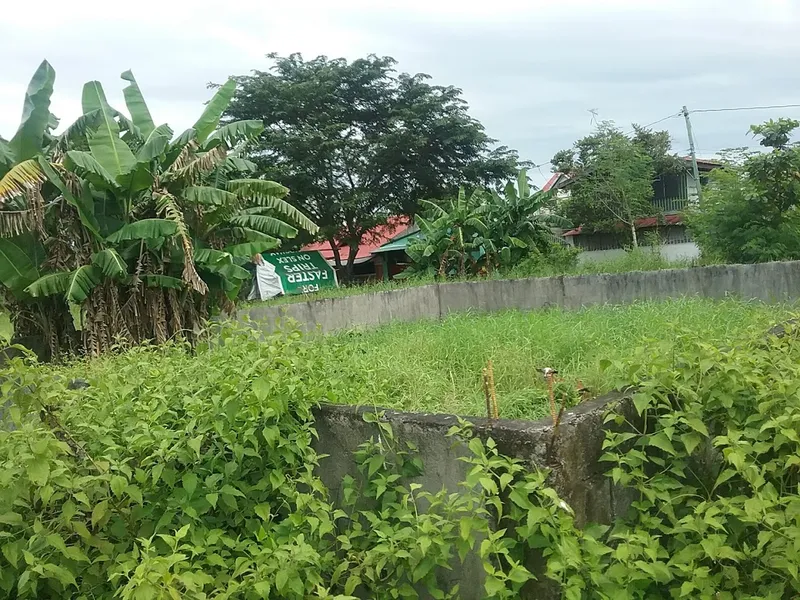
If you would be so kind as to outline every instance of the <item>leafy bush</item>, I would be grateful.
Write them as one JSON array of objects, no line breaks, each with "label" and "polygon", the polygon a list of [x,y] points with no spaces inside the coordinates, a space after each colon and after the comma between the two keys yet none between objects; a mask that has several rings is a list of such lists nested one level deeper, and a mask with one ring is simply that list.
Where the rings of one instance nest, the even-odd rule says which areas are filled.
[{"label": "leafy bush", "polygon": [[557,245],[550,227],[567,227],[570,222],[550,212],[551,194],[534,190],[529,185],[526,170],[520,170],[516,182],[508,182],[502,194],[477,187],[469,196],[462,187],[456,197],[440,205],[429,201],[421,201],[427,208],[427,216],[417,215],[416,221],[422,235],[410,244],[406,250],[413,264],[402,276],[406,277],[416,275],[446,277],[463,277],[480,273],[491,273],[498,269],[509,269],[528,256],[547,256]]},{"label": "leafy bush", "polygon": [[[3,397],[9,399],[10,430],[0,430],[0,588],[8,598],[68,597],[141,599],[202,598],[353,598],[352,593],[371,598],[416,598],[420,587],[429,589],[436,598],[457,597],[457,586],[448,596],[438,590],[437,571],[473,548],[476,539],[489,533],[477,493],[458,496],[425,493],[405,479],[420,474],[423,465],[412,447],[395,443],[390,427],[373,416],[379,439],[365,442],[356,456],[366,481],[345,480],[345,510],[335,510],[314,471],[319,458],[310,445],[314,435],[312,407],[321,400],[334,401],[360,382],[317,377],[316,360],[295,332],[262,339],[250,331],[225,330],[216,345],[198,348],[195,357],[179,344],[135,348],[125,353],[57,371],[16,358],[4,372]],[[82,372],[90,386],[71,386],[67,375]]]},{"label": "leafy bush", "polygon": [[[683,351],[675,357],[660,348],[642,355],[627,367],[639,389],[632,399],[639,419],[627,422],[630,432],[606,434],[610,474],[615,482],[638,492],[629,517],[617,523],[609,536],[609,552],[601,562],[604,578],[593,578],[594,584],[625,591],[632,598],[673,597],[714,598],[795,598],[800,591],[797,512],[800,507],[797,484],[800,444],[800,373],[797,331],[783,337],[756,338],[737,348],[718,348],[691,336],[682,336]],[[624,420],[618,415],[609,417],[620,423]]]},{"label": "leafy bush", "polygon": [[574,272],[578,274],[621,273],[636,271],[650,271],[666,269],[685,268],[692,266],[693,262],[688,259],[668,260],[661,255],[657,248],[640,248],[628,249],[624,254],[618,257],[595,261],[587,261],[577,267]]},{"label": "leafy bush", "polygon": [[[514,557],[539,548],[546,561],[546,576],[561,583],[564,598],[604,599],[694,598],[742,600],[795,598],[800,592],[800,550],[796,542],[800,533],[797,517],[800,506],[797,469],[800,446],[800,347],[796,330],[783,338],[754,338],[741,347],[721,349],[688,334],[680,335],[678,354],[668,342],[625,365],[628,374],[619,384],[636,384],[632,414],[612,411],[606,418],[622,428],[607,430],[603,460],[609,464],[612,482],[634,493],[630,510],[610,527],[590,526],[578,531],[567,513],[554,519],[538,505],[553,492],[521,484],[528,496],[509,495],[512,507],[499,522],[511,533]],[[519,526],[531,523],[531,514],[547,536],[531,535]],[[510,463],[500,463],[500,470],[508,472]]]},{"label": "leafy bush", "polygon": [[697,209],[690,212],[689,224],[704,256],[711,260],[739,263],[751,263],[778,260],[797,260],[800,256],[800,217],[797,210],[800,205],[800,185],[796,176],[800,166],[800,145],[788,141],[800,122],[789,119],[779,119],[750,127],[753,134],[761,137],[760,144],[770,152],[730,156],[725,168],[711,172],[709,185],[704,189],[702,201]]},{"label": "leafy bush", "polygon": [[610,479],[634,493],[632,509],[610,526],[575,527],[572,510],[547,484],[547,472],[500,455],[492,439],[480,440],[464,422],[450,432],[466,446],[467,476],[459,493],[425,493],[414,480],[424,467],[414,447],[398,440],[380,415],[367,415],[376,432],[355,454],[362,477],[344,479],[344,506],[335,510],[314,471],[319,458],[311,446],[314,434],[312,406],[321,400],[335,401],[364,382],[353,376],[317,378],[318,361],[295,332],[261,339],[251,332],[225,330],[218,345],[199,347],[194,357],[177,344],[137,348],[121,356],[78,365],[91,387],[74,391],[66,376],[77,369],[52,370],[13,362],[1,387],[14,427],[0,435],[0,589],[10,598],[65,597],[142,599],[157,598],[417,598],[424,589],[434,598],[459,598],[458,586],[445,584],[440,575],[474,550],[482,560],[486,598],[517,598],[534,576],[526,567],[534,553],[544,559],[544,575],[560,585],[567,599],[668,598],[784,599],[800,593],[797,468],[800,463],[800,348],[794,330],[782,338],[756,338],[724,350],[688,334],[612,369],[624,374],[619,385],[636,385],[632,410],[609,412],[605,447]]},{"label": "leafy bush", "polygon": [[555,276],[574,272],[578,266],[579,249],[564,244],[554,243],[548,248],[546,253],[535,251],[529,253],[526,257],[510,268],[501,271],[503,276],[512,278],[541,277]]},{"label": "leafy bush", "polygon": [[332,572],[333,512],[313,471],[317,458],[310,445],[314,434],[310,409],[318,400],[336,400],[337,384],[313,377],[314,365],[307,360],[295,334],[260,341],[247,332],[226,332],[217,346],[199,350],[195,358],[178,345],[136,349],[88,366],[90,388],[74,391],[47,369],[12,366],[13,376],[3,383],[3,396],[14,402],[10,410],[16,429],[0,432],[0,589],[12,597],[172,598],[201,596],[210,589],[215,597],[267,597],[270,589],[287,598],[328,597],[321,586],[323,573]]}]

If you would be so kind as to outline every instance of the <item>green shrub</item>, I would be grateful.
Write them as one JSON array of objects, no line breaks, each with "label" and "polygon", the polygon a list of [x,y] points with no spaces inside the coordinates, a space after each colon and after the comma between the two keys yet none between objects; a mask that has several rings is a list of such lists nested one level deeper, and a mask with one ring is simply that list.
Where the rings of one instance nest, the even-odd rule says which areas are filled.
[{"label": "green shrub", "polygon": [[558,243],[552,243],[546,248],[546,252],[533,251],[512,268],[502,272],[502,276],[513,278],[540,277],[554,276],[573,272],[577,267],[580,251],[576,248]]},{"label": "green shrub", "polygon": [[82,366],[91,387],[73,391],[48,368],[13,363],[2,386],[3,397],[12,399],[13,430],[0,432],[0,588],[6,596],[21,598],[199,598],[212,589],[215,597],[267,597],[269,588],[286,598],[325,597],[322,574],[332,572],[333,513],[324,489],[312,472],[318,459],[310,445],[314,434],[311,407],[320,400],[337,400],[337,383],[318,379],[295,334],[270,337],[261,343],[252,333],[225,331],[218,346],[199,349],[196,357],[177,345],[136,349]]},{"label": "green shrub", "polygon": [[798,491],[798,466],[800,462],[800,331],[792,331],[782,339],[758,337],[737,348],[718,348],[689,333],[680,336],[681,353],[674,353],[669,343],[624,365],[627,375],[619,380],[619,385],[635,384],[632,410],[611,411],[606,418],[618,426],[606,432],[604,461],[609,465],[608,475],[616,485],[633,492],[631,509],[611,526],[574,527],[571,511],[546,484],[541,474],[499,455],[491,442],[470,441],[472,470],[466,483],[478,483],[484,491],[484,501],[506,539],[491,538],[480,549],[485,562],[487,597],[518,598],[521,585],[533,576],[518,568],[532,552],[544,557],[546,576],[561,584],[564,599],[621,599],[686,598],[742,600],[781,600],[800,595],[800,495]]},{"label": "green shrub", "polygon": [[636,271],[650,271],[666,269],[685,268],[692,266],[693,262],[687,259],[681,259],[670,261],[661,255],[657,248],[640,247],[626,250],[625,254],[618,257],[596,261],[586,261],[575,270],[575,274],[622,273]]},{"label": "green shrub", "polygon": [[[225,330],[216,345],[198,348],[194,357],[179,345],[136,348],[122,355],[56,370],[15,360],[3,374],[2,390],[14,427],[0,432],[0,589],[9,598],[327,598],[417,598],[424,589],[435,599],[459,598],[458,586],[443,584],[440,574],[475,550],[482,560],[486,598],[517,598],[534,575],[526,568],[533,552],[543,558],[544,574],[561,585],[565,599],[678,598],[777,600],[800,594],[798,465],[800,453],[800,350],[794,330],[781,339],[758,337],[724,350],[691,333],[607,369],[621,374],[618,386],[634,385],[633,410],[611,411],[606,419],[617,424],[606,435],[604,460],[614,483],[634,493],[632,508],[611,526],[575,527],[572,511],[547,484],[547,472],[500,455],[492,439],[481,441],[464,422],[450,431],[467,446],[467,475],[460,491],[424,492],[414,480],[424,467],[413,446],[399,441],[379,414],[366,415],[376,432],[355,454],[361,477],[343,480],[343,506],[334,508],[314,470],[319,458],[312,447],[314,403],[337,400],[366,382],[353,375],[319,377],[321,359],[293,332],[260,339],[253,332]],[[67,383],[76,372],[85,375],[91,387],[74,391]]]},{"label": "green shrub", "polygon": [[732,151],[727,153],[725,168],[716,170],[711,173],[700,204],[688,212],[688,223],[705,259],[710,261],[736,263],[754,263],[781,260],[800,260],[800,217],[797,210],[800,205],[800,186],[796,177],[800,166],[800,145],[789,141],[800,125],[799,120],[780,118],[749,128],[766,152]]},{"label": "green shrub", "polygon": [[[607,433],[606,448],[612,481],[638,492],[629,515],[615,524],[608,538],[610,552],[604,556],[591,579],[592,585],[610,590],[606,597],[623,592],[632,598],[673,597],[751,599],[796,597],[800,591],[800,548],[795,541],[800,538],[797,468],[800,463],[800,348],[795,331],[781,339],[756,337],[740,347],[721,349],[692,336],[684,336],[681,354],[671,355],[663,348],[649,351],[628,364],[629,382],[639,385],[633,400],[638,418],[627,422],[628,433]],[[611,415],[620,424],[624,418]]]}]

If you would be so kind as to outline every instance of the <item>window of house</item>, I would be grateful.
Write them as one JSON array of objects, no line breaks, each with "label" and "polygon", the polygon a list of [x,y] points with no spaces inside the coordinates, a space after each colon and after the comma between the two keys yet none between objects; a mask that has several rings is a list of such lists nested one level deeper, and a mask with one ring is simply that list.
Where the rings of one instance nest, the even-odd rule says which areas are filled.
[{"label": "window of house", "polygon": [[653,200],[670,199],[688,199],[688,194],[686,178],[683,173],[680,174],[664,174],[660,176],[653,182],[654,195]]}]

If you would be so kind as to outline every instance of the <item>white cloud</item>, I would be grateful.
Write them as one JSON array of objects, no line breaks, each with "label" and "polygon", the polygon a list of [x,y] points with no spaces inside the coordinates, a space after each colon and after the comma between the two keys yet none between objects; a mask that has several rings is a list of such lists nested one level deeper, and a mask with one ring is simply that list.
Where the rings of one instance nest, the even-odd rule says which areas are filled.
[{"label": "white cloud", "polygon": [[[18,124],[25,85],[41,59],[47,57],[58,72],[52,110],[66,123],[79,116],[82,83],[92,79],[101,80],[113,105],[123,107],[121,71],[132,68],[156,119],[178,130],[191,125],[212,93],[205,84],[268,66],[266,52],[339,55],[352,59],[371,52],[397,57],[400,70],[429,72],[437,83],[461,86],[475,116],[486,125],[488,133],[520,151],[523,157],[540,163],[590,129],[590,107],[625,126],[632,122],[649,122],[675,112],[685,103],[691,108],[800,102],[800,87],[792,77],[800,55],[800,11],[797,0],[643,2],[639,0],[496,0],[482,3],[475,0],[322,0],[271,3],[260,0],[243,0],[223,4],[206,0],[146,0],[118,6],[99,0],[80,0],[70,3],[42,0],[35,7],[41,18],[31,18],[31,7],[20,2],[5,8],[0,28],[0,50],[8,58],[0,75],[0,134],[9,138]],[[697,114],[695,129],[704,149],[713,151],[725,146],[752,143],[745,135],[749,124],[776,113]],[[676,150],[686,146],[682,120],[664,122],[676,140]]]}]

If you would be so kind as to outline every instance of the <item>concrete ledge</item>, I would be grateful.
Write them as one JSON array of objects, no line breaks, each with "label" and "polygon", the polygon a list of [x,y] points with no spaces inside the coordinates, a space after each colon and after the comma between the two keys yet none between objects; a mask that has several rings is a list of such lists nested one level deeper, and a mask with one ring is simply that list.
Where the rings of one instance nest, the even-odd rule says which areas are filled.
[{"label": "concrete ledge", "polygon": [[510,309],[530,310],[557,306],[572,309],[601,304],[625,304],[633,301],[698,296],[719,299],[732,296],[747,300],[770,302],[792,301],[800,298],[800,261],[742,265],[726,265],[696,268],[613,274],[566,276],[512,280],[493,280],[437,284],[382,292],[272,306],[265,304],[243,307],[238,314],[239,318],[248,320],[264,331],[273,331],[285,320],[295,321],[303,330],[327,333],[343,329],[380,326],[396,321],[408,322],[423,319],[440,319],[451,313],[472,310],[486,312]]},{"label": "concrete ledge", "polygon": [[[491,423],[485,418],[469,418],[477,435],[484,439],[492,437],[502,454],[519,459],[533,468],[549,468],[551,484],[574,511],[579,527],[589,522],[610,523],[630,506],[632,498],[613,485],[600,461],[605,427],[603,419],[607,411],[613,409],[629,412],[631,408],[625,393],[613,393],[581,404],[565,412],[556,430],[549,420],[532,421],[502,420]],[[361,443],[378,435],[378,427],[363,420],[365,413],[383,412],[385,421],[391,424],[396,440],[412,442],[418,449],[424,464],[424,474],[415,481],[434,494],[444,488],[451,493],[458,492],[470,466],[458,458],[467,455],[468,450],[446,434],[451,427],[458,424],[459,417],[453,415],[406,413],[372,407],[336,405],[322,405],[315,410],[318,439],[314,442],[315,450],[328,456],[320,460],[318,473],[335,503],[341,502],[341,482],[345,475],[360,478],[353,454]],[[461,581],[462,599],[469,600],[484,598],[479,568],[469,568],[471,557],[465,567],[444,574],[449,581]],[[541,599],[558,598],[557,590],[550,581],[541,578],[523,597]]]}]

